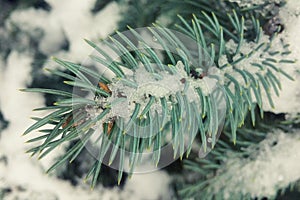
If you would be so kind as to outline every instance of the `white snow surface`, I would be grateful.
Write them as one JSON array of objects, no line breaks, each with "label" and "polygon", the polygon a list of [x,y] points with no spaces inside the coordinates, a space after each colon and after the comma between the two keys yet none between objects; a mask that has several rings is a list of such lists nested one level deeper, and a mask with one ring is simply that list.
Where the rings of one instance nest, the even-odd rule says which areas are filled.
[{"label": "white snow surface", "polygon": [[[15,23],[21,25],[20,29],[29,31],[35,28],[40,28],[45,31],[45,35],[39,45],[40,50],[47,55],[56,56],[75,62],[81,62],[86,59],[89,54],[87,52],[92,52],[92,48],[88,44],[84,42],[84,39],[94,40],[95,39],[105,38],[109,34],[113,32],[120,17],[120,10],[116,3],[111,3],[105,7],[102,11],[94,15],[90,11],[96,0],[81,1],[83,0],[73,0],[71,4],[69,1],[46,0],[52,8],[51,12],[39,10],[33,8],[24,10],[16,11],[12,13],[7,23]],[[67,52],[58,52],[61,43],[66,36],[70,43],[70,50]]]},{"label": "white snow surface", "polygon": [[[234,158],[228,160],[217,176],[216,180],[216,184],[213,184],[213,191],[218,192],[221,188],[224,189],[224,198],[229,199],[240,194],[244,195],[249,194],[253,197],[263,198],[264,197],[274,197],[278,189],[287,188],[290,184],[300,180],[300,153],[299,149],[300,143],[300,130],[296,130],[294,134],[287,134],[279,131],[272,132],[267,135],[267,138],[257,145],[250,146],[248,150],[245,150],[251,152],[252,157],[248,159],[234,157]],[[259,150],[254,148],[259,147]]]},{"label": "white snow surface", "polygon": [[284,43],[290,44],[290,49],[292,53],[290,57],[296,60],[295,64],[287,66],[287,65],[282,69],[292,76],[296,80],[292,81],[281,75],[282,90],[280,92],[280,96],[278,97],[273,93],[272,97],[275,105],[275,109],[266,106],[264,109],[277,113],[282,113],[280,112],[289,113],[300,113],[300,92],[299,88],[300,82],[300,67],[299,63],[300,57],[300,46],[299,48],[300,40],[299,34],[300,28],[300,1],[296,0],[288,0],[286,5],[280,9],[279,16],[282,21],[284,25],[284,31],[279,36],[286,42]]}]

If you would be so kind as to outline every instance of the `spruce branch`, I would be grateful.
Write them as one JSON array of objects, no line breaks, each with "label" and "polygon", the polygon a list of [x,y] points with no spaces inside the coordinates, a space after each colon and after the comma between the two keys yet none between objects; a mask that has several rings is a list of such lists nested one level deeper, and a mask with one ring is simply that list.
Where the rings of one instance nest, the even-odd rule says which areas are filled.
[{"label": "spruce branch", "polygon": [[[291,121],[278,116],[277,115],[275,123],[269,121],[274,118],[274,114],[266,113],[266,118],[258,122],[256,127],[251,127],[251,121],[250,116],[247,117],[245,126],[237,130],[237,141],[235,146],[230,141],[231,136],[227,129],[225,129],[222,139],[218,141],[217,145],[211,153],[205,159],[193,158],[188,160],[184,160],[185,169],[189,171],[193,176],[193,178],[187,178],[182,183],[182,180],[177,181],[178,187],[180,188],[179,193],[182,198],[209,199],[241,199],[268,198],[275,199],[279,193],[276,193],[277,190],[283,192],[294,185],[299,181],[292,178],[293,182],[290,183],[277,181],[276,184],[271,184],[265,185],[269,189],[257,189],[262,186],[255,186],[255,182],[263,185],[266,183],[258,178],[262,175],[255,175],[262,168],[257,165],[265,163],[267,167],[274,158],[270,156],[269,152],[276,154],[282,155],[282,147],[286,145],[286,140],[290,141],[290,145],[294,140],[296,144],[299,136],[289,129]],[[252,177],[251,181],[245,177]],[[255,112],[258,118],[259,112]],[[269,171],[271,174],[278,173]],[[275,174],[280,177],[282,174]],[[254,183],[249,185],[249,181]],[[272,189],[276,188],[275,193]],[[252,166],[250,171],[249,166]],[[289,164],[284,165],[288,166]]]},{"label": "spruce branch", "polygon": [[[266,38],[262,41],[260,23],[254,19],[252,26],[255,30],[255,38],[252,42],[245,39],[246,30],[244,17],[239,17],[235,11],[227,16],[233,30],[226,28],[216,14],[203,12],[193,16],[193,20],[189,21],[178,15],[180,23],[176,26],[179,31],[195,40],[197,44],[197,59],[192,60],[193,56],[185,44],[173,33],[161,25],[156,24],[148,29],[161,45],[165,53],[163,58],[151,48],[149,42],[143,38],[142,34],[129,27],[129,32],[137,38],[138,42],[134,44],[124,33],[116,32],[117,37],[112,37],[104,41],[106,49],[88,40],[85,41],[98,53],[89,57],[106,68],[112,73],[112,78],[84,66],[56,58],[52,60],[75,75],[69,75],[57,70],[49,70],[53,74],[66,79],[65,84],[73,86],[77,90],[94,94],[92,98],[62,91],[38,88],[26,89],[22,91],[46,93],[58,95],[62,98],[52,106],[36,109],[53,111],[42,118],[35,118],[36,122],[23,133],[27,134],[46,125],[51,125],[52,129],[40,129],[42,135],[27,141],[31,143],[36,142],[42,143],[27,151],[33,155],[37,154],[42,158],[63,143],[81,139],[62,156],[48,171],[49,173],[66,161],[73,161],[95,134],[95,130],[99,126],[103,127],[103,133],[97,139],[100,144],[95,163],[87,174],[87,179],[91,178],[92,188],[96,185],[102,163],[108,153],[109,165],[117,161],[119,173],[118,180],[120,184],[125,165],[126,151],[131,152],[129,159],[129,174],[133,173],[135,167],[140,161],[140,155],[148,149],[153,149],[153,162],[158,166],[161,156],[161,149],[169,142],[167,138],[172,138],[171,142],[174,150],[174,158],[178,153],[182,159],[185,152],[185,136],[190,134],[187,143],[191,145],[198,133],[201,139],[201,144],[205,153],[210,148],[214,148],[217,139],[219,119],[220,118],[217,107],[219,100],[213,97],[221,95],[217,93],[210,93],[204,85],[204,78],[209,77],[217,81],[222,86],[226,103],[226,127],[230,127],[231,141],[238,144],[237,135],[238,128],[243,125],[248,112],[250,112],[253,126],[256,120],[254,108],[258,105],[262,118],[264,102],[262,98],[263,94],[267,95],[270,106],[274,106],[270,92],[271,88],[279,95],[280,85],[278,73],[284,74],[287,78],[293,79],[281,69],[279,64],[293,62],[286,59],[275,60],[270,41]],[[129,74],[135,72],[159,82],[166,73],[168,77],[175,77],[179,75],[185,78],[177,82],[183,86],[183,90],[178,89],[171,94],[149,88],[144,101],[136,99],[128,116],[115,116],[111,110],[127,98],[116,92],[116,88],[122,86],[131,91],[139,87],[132,79]],[[201,104],[200,108],[188,99],[187,88],[191,84]],[[139,127],[149,125],[149,137],[142,138],[137,137],[147,132]],[[156,106],[161,108],[161,117],[156,112],[153,117],[150,111]],[[122,55],[118,61],[107,52],[113,52],[118,55]],[[197,72],[194,62],[203,67],[203,72]],[[207,169],[214,169],[218,165],[211,163]],[[181,121],[187,117],[194,117],[197,121],[189,120]],[[217,66],[217,70],[207,69],[213,64]],[[206,182],[201,182],[197,188],[202,188]],[[191,149],[187,150],[186,157],[191,153]],[[152,67],[151,63],[156,63],[156,67]],[[154,136],[150,136],[153,132],[158,133]],[[109,149],[112,142],[113,148]],[[189,189],[186,194],[191,194]],[[171,51],[176,48],[176,52]]]}]

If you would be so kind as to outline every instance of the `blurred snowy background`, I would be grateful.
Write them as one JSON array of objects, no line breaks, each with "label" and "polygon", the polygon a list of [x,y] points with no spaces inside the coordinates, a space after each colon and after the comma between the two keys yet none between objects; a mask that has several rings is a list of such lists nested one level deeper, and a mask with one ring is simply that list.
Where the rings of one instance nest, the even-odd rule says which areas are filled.
[{"label": "blurred snowy background", "polygon": [[[105,37],[119,27],[119,23],[124,15],[126,8],[117,1],[107,0],[75,0],[69,1],[47,0],[0,0],[0,199],[10,199],[51,200],[57,199],[61,200],[98,199],[141,199],[150,200],[175,198],[171,184],[172,179],[167,170],[163,170],[147,174],[135,175],[129,180],[125,180],[120,188],[115,186],[116,180],[104,180],[91,192],[88,184],[83,183],[80,169],[85,167],[80,165],[61,169],[61,173],[55,174],[45,174],[46,169],[50,167],[57,156],[64,152],[65,146],[39,161],[24,152],[30,147],[24,142],[30,138],[21,136],[24,130],[32,124],[31,116],[43,115],[43,113],[32,113],[34,108],[52,104],[55,100],[53,96],[44,96],[37,94],[21,93],[18,89],[29,87],[46,87],[59,88],[64,87],[61,80],[50,76],[44,69],[57,67],[48,59],[53,56],[80,63],[90,54],[91,48],[84,42],[84,38],[92,40]],[[279,11],[279,15],[285,27],[281,37],[289,44],[295,58],[299,58],[300,52],[300,17],[300,1],[291,0]],[[271,112],[278,113],[288,113],[292,115],[300,112],[299,70],[300,68],[296,65],[287,71],[295,77],[295,82],[284,80],[280,97],[274,97],[276,108]],[[280,167],[287,173],[293,170],[293,180],[300,180],[300,153],[299,136],[292,149],[295,154],[292,161]],[[116,178],[116,172],[106,169],[108,179]],[[284,153],[279,159],[286,157]]]}]

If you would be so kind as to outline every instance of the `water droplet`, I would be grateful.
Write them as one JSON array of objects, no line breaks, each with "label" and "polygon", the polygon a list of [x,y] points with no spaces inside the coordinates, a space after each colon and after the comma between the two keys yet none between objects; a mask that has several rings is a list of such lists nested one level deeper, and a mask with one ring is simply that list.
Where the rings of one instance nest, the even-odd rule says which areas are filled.
[{"label": "water droplet", "polygon": [[154,42],[157,42],[157,39],[154,35],[152,38]]},{"label": "water droplet", "polygon": [[207,141],[209,143],[213,142],[212,141],[212,138],[208,138]]}]

